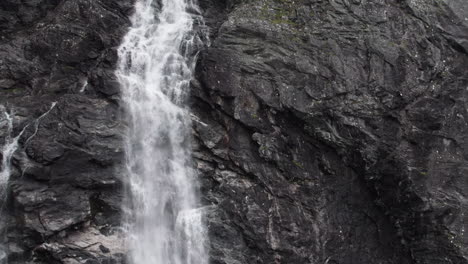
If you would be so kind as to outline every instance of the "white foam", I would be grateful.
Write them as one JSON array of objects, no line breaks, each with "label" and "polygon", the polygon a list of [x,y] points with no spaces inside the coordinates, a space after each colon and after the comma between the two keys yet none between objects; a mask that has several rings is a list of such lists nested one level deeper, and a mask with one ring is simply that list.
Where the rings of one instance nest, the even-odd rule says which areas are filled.
[{"label": "white foam", "polygon": [[122,95],[128,115],[129,127],[126,152],[128,179],[128,186],[125,221],[128,232],[129,260],[134,264],[207,264],[208,260],[204,244],[189,242],[206,240],[203,223],[185,215],[197,206],[196,183],[196,175],[190,165],[191,152],[190,145],[191,116],[184,104],[186,100],[195,60],[196,49],[200,42],[200,38],[194,30],[194,22],[202,23],[197,6],[190,0],[162,0],[161,10],[157,10],[152,0],[139,0],[136,4],[136,11],[132,19],[132,25],[119,50],[120,63],[116,74],[122,86]]}]

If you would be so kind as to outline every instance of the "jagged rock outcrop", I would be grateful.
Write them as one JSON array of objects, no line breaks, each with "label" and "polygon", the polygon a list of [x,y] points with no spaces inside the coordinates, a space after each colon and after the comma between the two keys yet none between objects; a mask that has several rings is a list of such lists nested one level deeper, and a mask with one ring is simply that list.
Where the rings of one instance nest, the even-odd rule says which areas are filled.
[{"label": "jagged rock outcrop", "polygon": [[[194,165],[199,170],[211,242],[212,263],[240,264],[263,263],[325,263],[329,264],[382,263],[468,263],[468,236],[466,232],[468,199],[466,134],[467,130],[468,4],[463,0],[438,1],[394,0],[280,0],[222,1],[200,0],[210,30],[211,46],[201,51],[192,88],[191,106],[194,114]],[[24,130],[13,158],[7,212],[6,240],[13,263],[123,263],[125,251],[118,229],[121,194],[124,124],[119,99],[119,86],[113,74],[117,59],[116,49],[129,24],[133,2],[121,0],[59,0],[19,1],[9,0],[0,4],[0,102],[14,119],[14,137]],[[0,113],[0,143],[6,139],[6,115]]]},{"label": "jagged rock outcrop", "polygon": [[[122,241],[112,229],[119,224],[121,178],[119,172],[122,162],[124,125],[121,120],[118,98],[119,87],[114,75],[114,69],[117,59],[116,49],[129,24],[129,19],[133,6],[132,1],[64,1],[9,1],[0,3],[0,28],[2,36],[0,43],[0,102],[13,119],[14,137],[24,130],[19,140],[19,147],[12,159],[13,170],[11,175],[7,207],[8,217],[2,214],[2,220],[8,221],[6,238],[11,263],[109,263],[104,261],[123,259]],[[1,120],[5,121],[6,116],[1,112]],[[8,122],[1,122],[4,129]]]},{"label": "jagged rock outcrop", "polygon": [[316,0],[276,1],[245,1],[234,8],[216,32],[210,48],[202,53],[197,70],[197,81],[194,86],[193,108],[200,121],[194,125],[197,135],[197,165],[204,175],[211,175],[204,190],[207,200],[217,204],[209,223],[212,229],[213,255],[219,263],[468,263],[466,223],[468,185],[466,170],[467,99],[468,3],[464,1],[324,1]]}]

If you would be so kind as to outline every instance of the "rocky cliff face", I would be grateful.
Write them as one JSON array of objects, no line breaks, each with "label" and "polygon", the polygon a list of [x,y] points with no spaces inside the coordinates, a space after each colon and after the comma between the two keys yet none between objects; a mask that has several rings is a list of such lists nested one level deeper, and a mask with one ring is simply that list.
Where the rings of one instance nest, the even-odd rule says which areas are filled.
[{"label": "rocky cliff face", "polygon": [[[119,167],[122,160],[122,136],[125,129],[120,117],[118,99],[119,87],[114,75],[114,69],[117,59],[116,49],[129,24],[128,17],[132,12],[132,1],[90,1],[86,0],[54,1],[17,1],[11,0],[0,3],[1,38],[0,43],[0,104],[4,106],[2,111],[10,113],[13,118],[13,137],[24,131],[19,139],[19,147],[12,159],[13,170],[10,180],[6,209],[2,214],[2,220],[7,222],[6,237],[11,263],[86,263],[101,263],[105,260],[121,258],[120,240],[111,228],[119,223],[120,193],[120,180]],[[3,139],[7,130],[6,116],[1,112],[0,123]]]},{"label": "rocky cliff face", "polygon": [[[358,263],[468,263],[468,236],[465,231],[468,220],[467,142],[468,52],[468,4],[464,0],[438,1],[397,0],[283,0],[217,1],[201,0],[201,5],[211,32],[211,46],[201,52],[192,89],[191,105],[194,116],[194,163],[200,174],[210,236],[212,264],[291,263],[353,264]],[[8,198],[2,220],[7,221],[5,243],[9,247],[11,263],[123,263],[125,252],[118,228],[122,181],[126,181],[121,169],[125,124],[122,120],[118,84],[113,73],[117,60],[116,49],[128,25],[133,2],[121,0],[57,0],[19,1],[10,0],[0,3],[0,105],[14,118],[12,135],[8,135],[6,115],[0,114],[0,143],[21,133],[18,149],[13,156]]]}]

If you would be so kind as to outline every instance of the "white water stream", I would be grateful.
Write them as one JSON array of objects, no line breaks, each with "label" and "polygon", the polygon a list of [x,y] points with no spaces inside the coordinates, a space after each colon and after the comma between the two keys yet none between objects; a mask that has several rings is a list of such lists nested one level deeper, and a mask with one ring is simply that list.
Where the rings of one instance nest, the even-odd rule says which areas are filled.
[{"label": "white water stream", "polygon": [[[13,119],[10,114],[5,111],[3,114],[5,115],[4,120],[2,120],[6,122],[7,136],[5,139],[5,143],[1,149],[2,154],[2,158],[0,170],[0,229],[0,233],[3,234],[4,224],[5,219],[1,216],[5,213],[3,211],[6,199],[8,182],[10,177],[11,171],[11,160],[15,151],[17,150],[18,146],[18,141],[24,130],[16,137],[12,137],[13,129]],[[7,255],[6,250],[3,245],[0,245],[0,264],[7,264]],[[3,241],[3,236],[1,240]]]},{"label": "white water stream", "polygon": [[129,127],[127,142],[126,156],[128,179],[127,201],[124,208],[129,250],[129,262],[133,264],[207,264],[206,237],[201,210],[196,208],[198,204],[196,175],[191,166],[191,155],[190,142],[191,124],[190,113],[185,106],[197,49],[201,42],[193,27],[203,22],[198,8],[192,0],[137,0],[135,12],[132,18],[132,25],[119,50],[119,66],[116,73],[122,86],[122,93],[128,115]]},{"label": "white water stream", "polygon": [[0,173],[0,202],[3,208],[3,202],[5,199],[6,194],[6,190],[11,172],[11,159],[14,153],[18,147],[18,141],[24,131],[24,130],[18,135],[16,137],[12,137],[13,129],[13,118],[5,111],[5,120],[7,123],[7,136],[4,144],[2,148],[2,159]]}]

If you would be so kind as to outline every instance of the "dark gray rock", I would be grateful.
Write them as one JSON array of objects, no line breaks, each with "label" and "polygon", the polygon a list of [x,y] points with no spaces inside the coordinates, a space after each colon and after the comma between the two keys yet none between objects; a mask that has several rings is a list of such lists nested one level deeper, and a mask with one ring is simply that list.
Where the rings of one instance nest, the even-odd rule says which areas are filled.
[{"label": "dark gray rock", "polygon": [[[228,9],[227,18],[216,31],[211,47],[201,53],[192,100],[194,113],[205,126],[195,124],[198,169],[204,177],[206,201],[217,205],[217,211],[210,223],[224,223],[215,225],[216,237],[236,233],[231,243],[214,240],[213,262],[221,263],[468,263],[466,224],[468,186],[464,169],[467,163],[465,152],[467,84],[466,68],[468,64],[466,48],[468,5],[465,1],[261,1],[234,2],[234,8]],[[207,10],[207,16],[215,17]]]},{"label": "dark gray rock", "polygon": [[[3,1],[0,6],[0,102],[3,106],[2,115],[6,110],[14,119],[13,137],[24,131],[19,139],[19,147],[13,158],[13,172],[11,176],[8,202],[6,206],[9,217],[2,216],[2,220],[6,222],[6,242],[9,246],[10,263],[123,263],[124,250],[121,237],[113,230],[118,227],[121,196],[121,173],[125,124],[121,120],[117,97],[118,91],[113,73],[117,59],[116,49],[129,24],[129,19],[133,6],[133,1],[93,1],[43,0],[37,1]],[[2,140],[7,136],[1,131]]]}]

